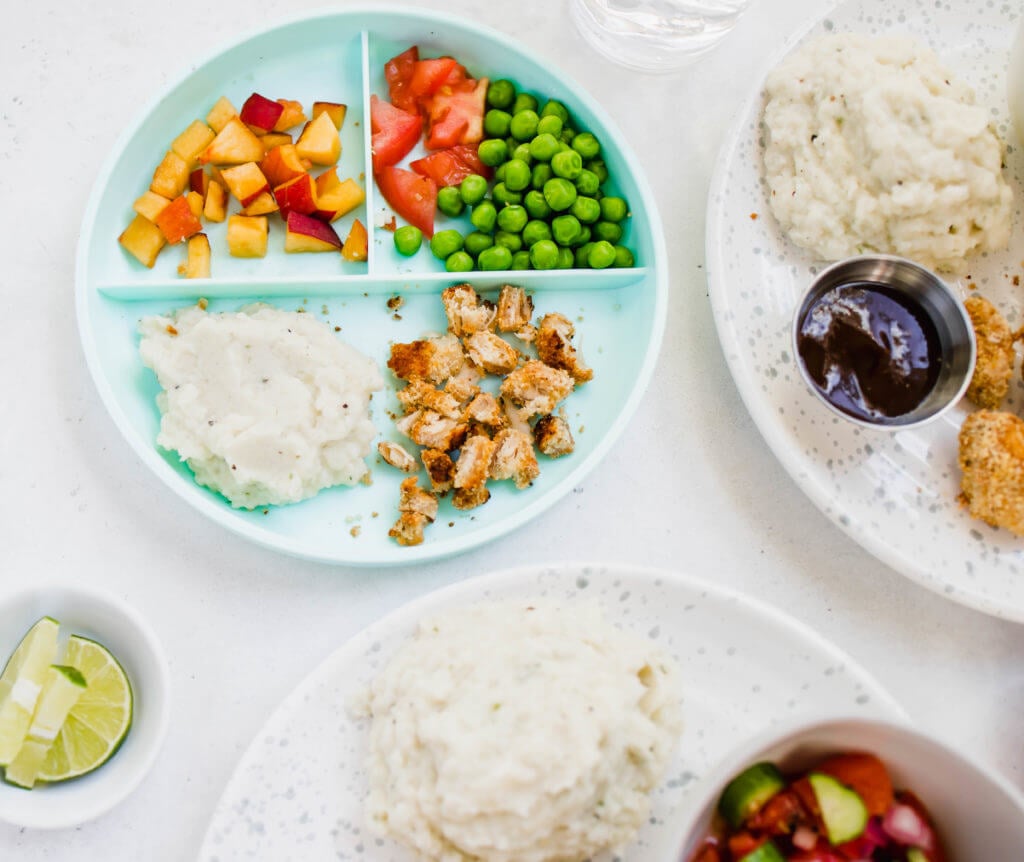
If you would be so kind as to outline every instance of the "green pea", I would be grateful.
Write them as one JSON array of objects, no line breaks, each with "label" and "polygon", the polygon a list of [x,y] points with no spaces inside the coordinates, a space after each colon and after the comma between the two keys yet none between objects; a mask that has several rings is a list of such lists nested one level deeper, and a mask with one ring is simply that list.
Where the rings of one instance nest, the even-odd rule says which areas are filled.
[{"label": "green pea", "polygon": [[527,193],[524,198],[524,205],[531,218],[538,219],[543,219],[548,217],[552,211],[545,198],[543,192],[535,189]]},{"label": "green pea", "polygon": [[521,191],[529,187],[531,182],[532,174],[530,167],[526,162],[518,158],[513,158],[502,166],[504,169],[502,177],[498,178],[505,183],[504,184],[508,190],[515,192]]},{"label": "green pea", "polygon": [[501,138],[508,135],[511,121],[511,115],[507,112],[500,109],[493,108],[485,113],[483,124],[484,132],[488,137],[497,138]]},{"label": "green pea", "polygon": [[529,254],[531,263],[534,269],[552,269],[557,267],[559,256],[559,250],[557,245],[551,240],[540,240],[531,246]]},{"label": "green pea", "polygon": [[614,222],[620,222],[626,218],[628,214],[628,206],[625,200],[620,197],[607,196],[601,199],[600,203],[602,216],[605,221]]},{"label": "green pea", "polygon": [[548,162],[558,151],[558,140],[553,134],[546,132],[540,132],[529,142],[529,150],[532,157],[537,160],[543,162]]},{"label": "green pea", "polygon": [[579,176],[583,169],[583,164],[582,159],[578,153],[571,149],[556,153],[551,160],[551,166],[555,175],[566,179],[573,180]]},{"label": "green pea", "polygon": [[508,148],[504,140],[496,138],[482,140],[478,147],[478,156],[483,163],[491,167],[495,167],[503,163],[508,158]]},{"label": "green pea", "polygon": [[551,116],[556,117],[563,123],[567,122],[569,118],[569,113],[564,104],[556,100],[548,100],[540,111],[540,117],[547,117]]},{"label": "green pea", "polygon": [[552,234],[555,241],[560,245],[564,246],[570,244],[578,234],[580,230],[580,222],[576,217],[570,214],[565,214],[556,217],[552,220],[551,225]]},{"label": "green pea", "polygon": [[608,178],[609,174],[605,162],[600,159],[593,159],[585,164],[585,167],[595,173],[599,177],[599,182],[603,184]]},{"label": "green pea", "polygon": [[530,147],[529,142],[524,142],[517,145],[517,147],[512,150],[512,158],[522,161],[528,165],[531,165],[533,161],[533,157],[530,151]]},{"label": "green pea", "polygon": [[495,203],[499,206],[505,206],[517,204],[521,204],[523,196],[520,192],[509,189],[504,182],[499,182],[492,188],[492,197]]},{"label": "green pea", "polygon": [[570,143],[574,139],[576,132],[570,128],[564,127],[559,139],[563,142]]},{"label": "green pea", "polygon": [[552,240],[552,233],[551,228],[547,222],[539,219],[535,219],[528,222],[522,230],[522,237],[524,244],[529,248],[541,240]]},{"label": "green pea", "polygon": [[624,268],[633,267],[635,264],[634,254],[627,248],[620,245],[614,246],[615,258],[613,266],[619,268]]},{"label": "green pea", "polygon": [[504,246],[496,245],[483,251],[479,256],[477,263],[481,270],[490,271],[510,269],[512,261],[512,251]]},{"label": "green pea", "polygon": [[453,186],[448,186],[439,190],[437,196],[437,208],[444,214],[450,217],[458,217],[463,211],[465,205],[457,188]]},{"label": "green pea", "polygon": [[536,135],[537,125],[539,121],[538,116],[534,110],[525,109],[527,110],[520,110],[513,114],[510,126],[510,132],[513,138],[521,142],[530,140]]},{"label": "green pea", "polygon": [[468,205],[474,205],[483,200],[486,195],[488,184],[487,180],[482,176],[475,174],[470,174],[464,178],[460,184],[459,189],[460,195],[464,203]]},{"label": "green pea", "polygon": [[421,246],[423,238],[422,231],[417,227],[410,225],[398,227],[394,233],[394,242],[396,250],[401,254],[405,256],[410,256],[418,252]]},{"label": "green pea", "polygon": [[556,267],[559,269],[566,269],[573,268],[575,261],[575,256],[572,249],[565,247],[560,247],[558,251],[558,258]]},{"label": "green pea", "polygon": [[479,231],[473,231],[466,235],[464,242],[464,247],[466,252],[476,258],[483,250],[490,247],[494,244],[494,240],[490,234]]},{"label": "green pea", "polygon": [[430,247],[433,254],[440,259],[446,259],[452,254],[463,249],[464,241],[462,236],[456,229],[447,229],[435,233],[430,241]]},{"label": "green pea", "polygon": [[583,159],[593,159],[598,155],[601,149],[600,144],[596,137],[588,131],[575,136],[572,141],[572,146],[580,155]]},{"label": "green pea", "polygon": [[590,268],[589,255],[594,245],[591,241],[579,247],[575,251],[575,266],[579,268]]},{"label": "green pea", "polygon": [[505,230],[498,230],[494,237],[494,244],[504,246],[514,253],[520,251],[523,247],[523,240],[518,232],[512,232]]},{"label": "green pea", "polygon": [[475,265],[472,257],[466,251],[455,251],[445,259],[445,269],[449,272],[468,272],[473,270]]},{"label": "green pea", "polygon": [[561,212],[570,209],[577,196],[576,189],[569,180],[558,176],[547,181],[543,187],[543,193],[546,201],[552,210]]},{"label": "green pea", "polygon": [[588,169],[583,169],[574,181],[580,195],[594,196],[599,191],[600,181],[596,174]]},{"label": "green pea", "polygon": [[553,172],[549,164],[544,161],[534,165],[532,170],[531,183],[532,188],[538,190],[542,189],[545,182],[553,177]]},{"label": "green pea", "polygon": [[595,198],[579,195],[573,204],[571,210],[572,214],[578,218],[581,223],[587,224],[591,224],[598,221],[601,216],[601,207],[599,202]]},{"label": "green pea", "polygon": [[494,174],[494,178],[496,182],[504,181],[506,170],[507,161],[505,162],[495,168]]},{"label": "green pea", "polygon": [[600,240],[604,240],[613,244],[617,243],[622,239],[622,227],[614,222],[600,221],[593,226],[594,235]]},{"label": "green pea", "polygon": [[535,112],[538,110],[538,100],[533,96],[526,93],[520,93],[515,96],[512,111],[513,116],[523,110],[529,110]]},{"label": "green pea", "polygon": [[520,205],[509,205],[499,211],[497,217],[497,225],[501,230],[513,233],[519,233],[523,230],[529,219],[528,213],[524,207]]},{"label": "green pea", "polygon": [[518,251],[513,254],[510,269],[515,270],[527,270],[531,268],[530,255],[528,251]]},{"label": "green pea", "polygon": [[580,230],[576,237],[570,242],[570,246],[577,247],[583,245],[591,241],[592,236],[592,232],[589,226],[581,225]]},{"label": "green pea", "polygon": [[552,115],[544,115],[542,114],[538,123],[537,132],[538,135],[545,134],[550,134],[557,139],[561,134],[563,130],[563,121],[559,117]]},{"label": "green pea", "polygon": [[495,205],[490,201],[485,199],[475,206],[471,211],[470,220],[474,227],[481,231],[489,233],[493,230],[496,222],[497,212]]},{"label": "green pea", "polygon": [[610,242],[602,240],[595,243],[590,250],[588,257],[589,264],[592,268],[601,269],[611,266],[615,262],[616,254],[614,248]]},{"label": "green pea", "polygon": [[501,109],[507,109],[513,105],[516,97],[516,92],[514,84],[510,81],[506,79],[499,79],[490,82],[487,91],[486,100],[488,105],[494,108]]}]

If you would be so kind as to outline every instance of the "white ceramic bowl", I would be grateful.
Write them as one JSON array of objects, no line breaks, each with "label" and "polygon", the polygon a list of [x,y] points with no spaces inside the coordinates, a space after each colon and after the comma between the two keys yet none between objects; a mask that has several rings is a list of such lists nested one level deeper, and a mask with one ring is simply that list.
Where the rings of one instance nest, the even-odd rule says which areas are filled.
[{"label": "white ceramic bowl", "polygon": [[114,597],[76,586],[45,586],[0,597],[0,667],[32,624],[43,616],[51,616],[61,624],[61,643],[72,633],[92,638],[107,647],[125,669],[133,689],[133,723],[121,747],[108,762],[90,774],[64,782],[38,786],[29,792],[0,781],[0,819],[29,828],[67,828],[95,818],[109,810],[135,789],[153,763],[166,733],[169,710],[169,679],[165,660],[155,635],[134,609]]},{"label": "white ceramic bowl", "polygon": [[726,784],[745,767],[765,759],[777,763],[784,773],[800,772],[827,754],[856,750],[873,752],[887,764],[896,788],[912,790],[930,810],[951,862],[992,862],[1019,859],[1024,845],[1024,796],[998,774],[970,760],[947,745],[904,724],[858,717],[823,718],[818,717],[774,727],[747,743],[706,774],[690,794],[681,825],[677,862],[687,862],[709,833],[718,800]]}]

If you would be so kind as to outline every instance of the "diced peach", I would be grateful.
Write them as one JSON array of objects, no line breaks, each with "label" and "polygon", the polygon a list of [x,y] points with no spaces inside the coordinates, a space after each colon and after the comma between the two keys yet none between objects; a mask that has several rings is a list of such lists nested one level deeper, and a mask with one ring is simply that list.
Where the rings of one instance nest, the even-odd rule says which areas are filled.
[{"label": "diced peach", "polygon": [[368,254],[368,236],[366,228],[359,220],[355,218],[349,233],[344,242],[341,252],[343,258],[348,261],[353,262],[366,261]]},{"label": "diced peach", "polygon": [[211,180],[207,192],[206,198],[204,204],[203,215],[209,221],[218,223],[223,222],[226,216],[227,200],[227,192],[224,186],[215,180]]},{"label": "diced peach", "polygon": [[242,214],[250,216],[266,215],[278,211],[279,207],[272,193],[268,191],[264,191],[242,209]]},{"label": "diced peach", "polygon": [[248,162],[256,162],[263,158],[264,148],[258,137],[237,117],[232,117],[225,125],[199,157],[201,164],[212,163],[219,165],[236,165]]},{"label": "diced peach", "polygon": [[141,263],[147,267],[152,268],[159,253],[166,242],[163,232],[157,226],[142,215],[136,215],[133,220],[118,238],[119,243]]},{"label": "diced peach", "polygon": [[292,210],[308,215],[314,213],[317,208],[316,186],[312,177],[308,174],[302,174],[285,183],[275,187],[273,193],[281,212],[285,219]]},{"label": "diced peach", "polygon": [[202,232],[188,239],[187,248],[187,257],[184,272],[185,278],[209,278],[211,271],[211,249],[207,235]]},{"label": "diced peach", "polygon": [[318,195],[326,194],[341,185],[341,181],[337,173],[337,166],[324,170],[315,180],[316,191]]},{"label": "diced peach", "polygon": [[284,110],[284,106],[261,95],[253,92],[242,106],[239,117],[255,134],[261,135],[273,130]]},{"label": "diced peach", "polygon": [[172,150],[167,152],[164,158],[155,170],[150,190],[168,199],[172,199],[180,195],[188,185],[189,171],[189,164],[178,154]]},{"label": "diced peach", "polygon": [[[351,178],[342,181],[326,187],[325,192],[317,194],[317,206],[314,215],[319,218],[332,221],[350,212],[365,201],[365,190]],[[322,177],[317,177],[317,184],[319,188]]]},{"label": "diced peach", "polygon": [[224,169],[221,173],[223,179],[231,193],[239,200],[243,207],[247,206],[261,194],[270,188],[267,179],[254,160],[240,165]]},{"label": "diced peach", "polygon": [[284,132],[305,122],[307,118],[303,110],[301,103],[297,101],[284,99],[278,99],[277,102],[283,107],[283,111],[272,130],[276,132]]},{"label": "diced peach", "polygon": [[288,215],[285,242],[285,252],[320,252],[339,251],[342,246],[342,242],[330,225],[322,221],[300,213],[293,211]]},{"label": "diced peach", "polygon": [[337,163],[341,152],[341,147],[339,134],[329,114],[325,113],[321,114],[306,125],[295,144],[296,150],[300,158],[307,158],[315,164],[328,166]]},{"label": "diced peach", "polygon": [[204,197],[196,191],[189,191],[186,196],[190,209],[195,217],[198,219],[202,216],[204,205]]},{"label": "diced peach", "polygon": [[151,191],[147,191],[135,201],[133,207],[134,211],[143,216],[151,222],[155,222],[156,218],[163,209],[170,203],[169,199],[155,193]]},{"label": "diced peach", "polygon": [[333,123],[338,130],[342,128],[347,111],[347,106],[344,104],[323,101],[313,102],[312,114],[314,120],[322,113],[326,113],[330,116]]},{"label": "diced peach", "polygon": [[204,168],[200,167],[191,171],[189,177],[189,188],[193,191],[205,198],[210,178],[210,176]]},{"label": "diced peach", "polygon": [[200,231],[202,227],[201,223],[193,211],[186,196],[182,195],[172,201],[160,214],[155,222],[158,228],[162,231],[167,242],[173,244],[189,237]]},{"label": "diced peach", "polygon": [[175,152],[190,166],[194,164],[203,150],[214,140],[215,133],[207,124],[199,120],[195,120],[192,124],[173,141],[171,149]]},{"label": "diced peach", "polygon": [[286,144],[269,150],[260,162],[260,168],[272,187],[275,187],[305,173],[306,169],[301,163],[294,144]]},{"label": "diced peach", "polygon": [[293,143],[291,135],[286,133],[271,132],[264,135],[260,136],[260,140],[264,147],[265,151],[269,151],[275,147]]},{"label": "diced peach", "polygon": [[315,164],[309,159],[304,157],[299,159],[299,162],[303,169],[307,172],[311,171]]},{"label": "diced peach", "polygon": [[231,119],[238,116],[238,111],[230,101],[226,97],[221,96],[206,117],[207,124],[213,129],[215,133],[219,133]]},{"label": "diced peach", "polygon": [[241,215],[233,215],[228,218],[227,237],[229,251],[232,256],[245,258],[264,257],[267,251],[268,221],[265,216],[252,217]]}]

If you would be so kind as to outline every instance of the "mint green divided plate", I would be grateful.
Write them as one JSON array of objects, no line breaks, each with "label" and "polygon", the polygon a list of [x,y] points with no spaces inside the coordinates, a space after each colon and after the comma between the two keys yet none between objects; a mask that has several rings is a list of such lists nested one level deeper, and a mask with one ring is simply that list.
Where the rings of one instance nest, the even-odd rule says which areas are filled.
[{"label": "mint green divided plate", "polygon": [[[252,540],[290,554],[349,565],[409,564],[465,551],[522,526],[571,490],[598,462],[623,431],[651,377],[663,333],[667,299],[666,255],[661,223],[647,181],[636,172],[637,159],[604,111],[582,88],[499,33],[436,13],[376,6],[293,19],[240,41],[200,65],[160,95],[122,136],[100,174],[85,214],[77,256],[76,304],[84,351],[102,398],[130,446],[167,486],[212,520]],[[384,367],[392,344],[446,329],[440,291],[464,279],[489,296],[506,281],[531,290],[537,315],[559,310],[576,323],[578,344],[596,376],[563,402],[576,439],[576,452],[554,461],[541,457],[541,475],[530,488],[518,492],[509,482],[491,483],[491,501],[475,510],[459,513],[445,499],[421,546],[400,548],[386,533],[397,516],[398,487],[404,475],[371,455],[372,485],[329,489],[300,504],[247,511],[233,509],[223,497],[198,485],[177,454],[158,447],[157,379],[138,357],[138,320],[208,298],[210,311],[235,310],[256,300],[311,314],[341,328],[338,336],[379,362],[388,385],[372,404],[380,439],[401,440],[388,413],[397,411],[396,381]],[[234,259],[227,252],[224,225],[203,224],[212,245],[212,279],[186,280],[176,274],[184,252],[165,248],[151,271],[134,261],[116,240],[133,216],[132,204],[148,187],[153,171],[174,138],[224,94],[239,108],[250,93],[300,100],[307,111],[314,100],[347,103],[338,176],[371,177],[368,112],[371,92],[387,98],[383,62],[415,43],[424,57],[454,55],[475,77],[509,77],[520,89],[565,102],[577,125],[598,135],[612,179],[604,188],[628,199],[632,212],[623,242],[634,251],[637,266],[631,269],[539,271],[452,275],[425,249],[411,259],[395,254],[391,233],[380,228],[392,215],[371,180],[366,182],[366,204],[334,224],[342,238],[356,217],[372,231],[368,262],[348,263],[333,254],[284,254],[281,222],[272,223],[267,257],[256,260]],[[396,315],[385,304],[395,294],[405,301]],[[438,228],[467,225],[465,217],[450,224],[438,214]],[[418,146],[407,161],[424,154]]]}]

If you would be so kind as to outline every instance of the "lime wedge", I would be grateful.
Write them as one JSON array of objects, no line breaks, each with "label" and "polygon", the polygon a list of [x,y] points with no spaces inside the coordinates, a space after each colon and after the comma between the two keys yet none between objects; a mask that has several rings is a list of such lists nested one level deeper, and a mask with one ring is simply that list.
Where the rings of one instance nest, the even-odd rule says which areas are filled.
[{"label": "lime wedge", "polygon": [[40,770],[39,779],[49,782],[61,781],[88,773],[103,764],[116,752],[131,726],[133,705],[132,690],[125,671],[109,651],[96,642],[76,635],[69,639],[63,662],[81,671],[89,686],[69,712]]},{"label": "lime wedge", "polygon": [[22,745],[28,732],[34,710],[51,664],[56,660],[59,625],[53,618],[45,617],[35,623],[22,639],[0,675],[0,765],[7,765],[14,759]]},{"label": "lime wedge", "polygon": [[70,711],[86,689],[86,679],[75,667],[53,665],[49,668],[27,736],[14,759],[6,767],[5,778],[8,782],[28,789],[32,788],[39,775],[40,770]]}]

